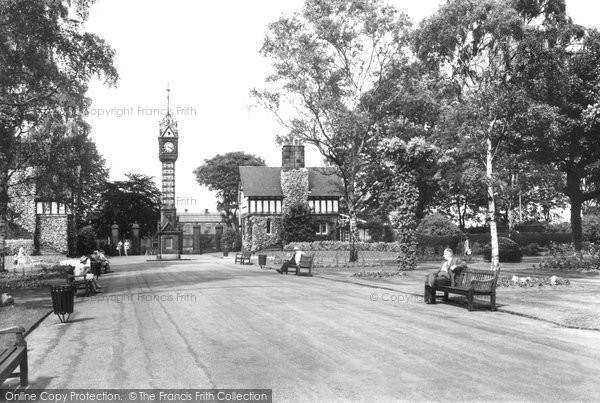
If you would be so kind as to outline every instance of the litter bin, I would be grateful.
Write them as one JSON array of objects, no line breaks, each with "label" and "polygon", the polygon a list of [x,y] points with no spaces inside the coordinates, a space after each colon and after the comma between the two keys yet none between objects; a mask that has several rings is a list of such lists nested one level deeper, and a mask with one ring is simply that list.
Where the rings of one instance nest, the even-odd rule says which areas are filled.
[{"label": "litter bin", "polygon": [[258,262],[260,267],[266,266],[267,255],[263,254],[259,254],[258,257]]},{"label": "litter bin", "polygon": [[101,275],[102,265],[100,261],[98,260],[91,260],[90,264],[90,268],[95,277],[96,278],[97,278]]},{"label": "litter bin", "polygon": [[65,285],[61,286],[53,286],[51,290],[51,295],[53,307],[53,311],[59,318],[62,323],[66,323],[73,312],[74,300],[74,290],[73,286],[69,285]]}]

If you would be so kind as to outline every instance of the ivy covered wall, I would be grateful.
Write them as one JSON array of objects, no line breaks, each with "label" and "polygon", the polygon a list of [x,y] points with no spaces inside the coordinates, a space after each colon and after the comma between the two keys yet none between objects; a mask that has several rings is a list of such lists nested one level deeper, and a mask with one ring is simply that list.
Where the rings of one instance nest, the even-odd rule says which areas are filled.
[{"label": "ivy covered wall", "polygon": [[68,216],[64,215],[60,216],[38,216],[37,222],[36,243],[36,248],[39,250],[51,250],[61,254],[68,254],[68,231],[69,227],[68,222]]},{"label": "ivy covered wall", "polygon": [[[32,186],[27,180],[28,171],[16,172],[11,178],[11,183],[9,189],[8,220],[11,224],[9,227],[9,238],[28,238],[33,239],[36,228],[35,186]],[[12,229],[16,233],[10,233]]]},{"label": "ivy covered wall", "polygon": [[[250,237],[247,250],[256,251],[264,249],[275,245],[281,242],[282,220],[281,216],[253,216],[247,220],[251,226],[251,237]],[[267,220],[271,220],[271,233],[267,235]]]},{"label": "ivy covered wall", "polygon": [[285,212],[290,206],[308,202],[309,178],[308,169],[304,168],[299,169],[289,170],[281,170],[281,186],[284,199],[283,200],[283,211]]}]

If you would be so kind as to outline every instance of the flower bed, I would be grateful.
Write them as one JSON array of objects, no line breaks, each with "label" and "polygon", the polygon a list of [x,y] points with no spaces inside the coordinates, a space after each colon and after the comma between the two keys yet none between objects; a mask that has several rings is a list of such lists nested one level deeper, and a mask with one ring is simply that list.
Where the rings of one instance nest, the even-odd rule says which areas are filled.
[{"label": "flower bed", "polygon": [[368,278],[387,278],[401,276],[406,276],[406,272],[395,270],[397,271],[367,271],[363,270],[356,273],[352,274],[353,277]]},{"label": "flower bed", "polygon": [[600,246],[592,244],[580,252],[575,251],[572,245],[560,245],[552,244],[549,250],[549,255],[543,258],[537,267],[533,265],[533,269],[576,272],[581,272],[600,271]]},{"label": "flower bed", "polygon": [[42,270],[35,272],[29,272],[25,274],[19,273],[4,272],[0,273],[0,290],[26,289],[33,288],[38,288],[49,284],[45,280],[60,278],[66,278],[66,271],[72,267],[66,266],[53,265],[51,268],[42,268]]},{"label": "flower bed", "polygon": [[511,277],[500,277],[498,280],[497,287],[549,287],[554,287],[563,285],[566,286],[570,285],[570,281],[567,279],[560,278],[556,276],[546,277],[523,277],[513,276]]}]

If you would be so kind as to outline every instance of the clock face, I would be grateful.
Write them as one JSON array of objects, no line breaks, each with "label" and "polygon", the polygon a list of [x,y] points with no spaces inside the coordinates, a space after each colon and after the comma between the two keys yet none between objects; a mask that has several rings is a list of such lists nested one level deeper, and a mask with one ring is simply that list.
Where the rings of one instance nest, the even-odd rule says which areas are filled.
[{"label": "clock face", "polygon": [[170,142],[165,142],[163,145],[163,151],[169,153],[173,152],[175,150],[175,146],[174,143]]}]

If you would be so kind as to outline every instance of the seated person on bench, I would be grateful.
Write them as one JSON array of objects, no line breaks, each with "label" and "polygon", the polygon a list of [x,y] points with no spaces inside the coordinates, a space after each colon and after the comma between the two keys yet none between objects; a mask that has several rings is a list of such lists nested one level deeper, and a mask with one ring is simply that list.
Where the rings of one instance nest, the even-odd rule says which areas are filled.
[{"label": "seated person on bench", "polygon": [[289,272],[288,271],[288,267],[294,265],[298,265],[300,262],[301,256],[305,254],[305,253],[301,251],[299,247],[295,246],[297,247],[294,247],[294,253],[290,259],[284,262],[281,268],[276,271],[281,274]]},{"label": "seated person on bench", "polygon": [[101,287],[97,283],[94,277],[94,275],[90,270],[90,261],[88,257],[82,256],[79,264],[75,267],[73,272],[74,276],[84,276],[85,280],[90,282],[91,286],[91,290],[95,293],[98,293]]},{"label": "seated person on bench", "polygon": [[441,285],[446,286],[451,284],[451,276],[455,275],[457,271],[461,270],[467,267],[463,261],[453,255],[453,250],[449,248],[444,250],[444,262],[437,273],[432,273],[427,275],[425,281],[425,302],[429,304],[435,304],[435,292],[434,290],[437,285]]}]

